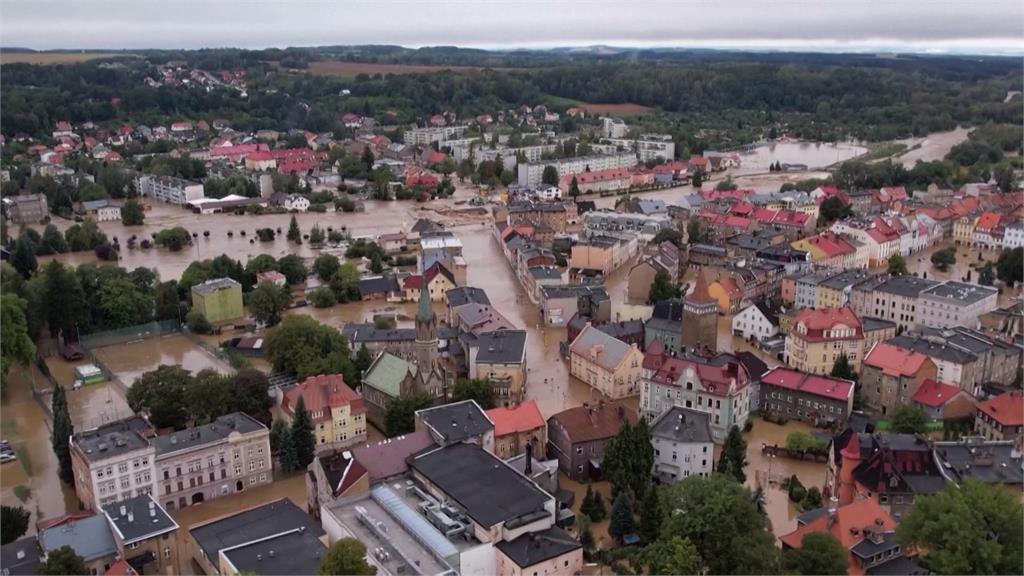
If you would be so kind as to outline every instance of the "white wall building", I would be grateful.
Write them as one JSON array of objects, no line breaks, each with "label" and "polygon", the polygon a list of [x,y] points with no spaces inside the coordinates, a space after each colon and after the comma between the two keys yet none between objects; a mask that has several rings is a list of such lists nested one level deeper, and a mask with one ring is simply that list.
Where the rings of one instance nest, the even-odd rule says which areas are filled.
[{"label": "white wall building", "polygon": [[1024,247],[1024,222],[1020,221],[1016,221],[1005,227],[1003,239],[1003,249],[1012,249],[1020,247]]},{"label": "white wall building", "polygon": [[527,163],[519,165],[518,184],[523,187],[534,188],[541,184],[544,168],[548,166],[553,166],[557,169],[559,176],[584,172],[588,170],[597,171],[618,168],[631,168],[637,165],[636,155],[630,152],[609,155],[585,156]]},{"label": "white wall building", "polygon": [[202,184],[174,177],[142,174],[136,178],[136,188],[140,196],[148,197],[168,203],[181,205],[205,197],[204,190]]},{"label": "white wall building", "polygon": [[944,328],[960,326],[977,328],[978,316],[996,309],[997,305],[998,292],[996,288],[953,281],[950,281],[921,292],[917,309],[917,325],[934,328]]},{"label": "white wall building", "polygon": [[732,328],[733,334],[748,340],[753,339],[762,340],[776,336],[779,332],[776,315],[770,313],[764,305],[758,303],[747,307],[734,317],[732,321]]},{"label": "white wall building", "polygon": [[650,430],[655,459],[653,474],[663,484],[692,476],[710,476],[713,470],[714,454],[714,446],[709,422],[710,413],[674,406],[661,414],[651,425]]},{"label": "white wall building", "polygon": [[282,205],[285,209],[291,211],[306,212],[309,208],[310,202],[306,197],[296,194],[291,194],[286,197],[283,202]]}]

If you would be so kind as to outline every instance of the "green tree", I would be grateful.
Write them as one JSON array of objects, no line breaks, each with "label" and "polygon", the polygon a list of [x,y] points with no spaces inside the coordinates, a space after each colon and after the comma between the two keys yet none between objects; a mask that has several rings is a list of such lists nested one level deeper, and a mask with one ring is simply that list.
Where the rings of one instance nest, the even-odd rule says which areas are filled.
[{"label": "green tree", "polygon": [[81,284],[75,273],[68,267],[53,259],[43,270],[42,304],[51,336],[61,335],[66,339],[76,341],[80,329],[78,324],[86,322],[89,307]]},{"label": "green tree", "polygon": [[659,542],[669,542],[675,537],[690,539],[704,563],[703,569],[710,574],[779,574],[779,555],[772,535],[766,528],[765,520],[752,500],[750,490],[726,477],[717,474],[710,477],[691,476],[663,489],[661,500],[665,519]]},{"label": "green tree", "polygon": [[373,358],[365,344],[361,344],[353,360],[354,367],[357,373],[362,377],[372,364]]},{"label": "green tree", "polygon": [[90,574],[89,568],[86,565],[84,559],[80,556],[68,544],[56,549],[48,551],[45,561],[40,564],[38,568],[38,573],[42,575],[73,575]]},{"label": "green tree", "polygon": [[805,534],[801,542],[801,547],[785,551],[783,558],[783,565],[787,573],[793,573],[807,575],[847,575],[849,553],[831,533],[825,532],[814,532]]},{"label": "green tree", "polygon": [[270,327],[275,326],[281,321],[282,313],[291,303],[291,294],[287,288],[270,282],[264,282],[257,286],[249,295],[249,309],[254,319],[263,324]]},{"label": "green tree", "polygon": [[316,308],[329,308],[337,303],[334,294],[329,287],[321,286],[309,293],[308,298],[309,302]]},{"label": "green tree", "polygon": [[663,269],[658,269],[650,288],[648,299],[648,304],[652,305],[658,302],[672,298],[676,298],[680,296],[681,292],[680,287],[672,282],[669,273]]},{"label": "green tree", "polygon": [[733,425],[730,429],[723,446],[721,455],[716,470],[728,478],[741,484],[745,482],[746,478],[744,470],[747,464],[746,455],[747,445],[738,426]]},{"label": "green tree", "polygon": [[819,214],[817,224],[821,228],[829,225],[838,220],[844,219],[852,214],[850,207],[843,203],[841,199],[835,196],[830,196],[823,201],[819,207]]},{"label": "green tree", "polygon": [[589,517],[582,513],[580,517],[576,519],[576,525],[579,542],[583,548],[585,555],[589,555],[595,545],[594,538],[591,529],[591,521]]},{"label": "green tree", "polygon": [[931,259],[932,264],[941,271],[945,272],[952,266],[956,264],[956,249],[953,247],[948,247],[936,251],[932,254]]},{"label": "green tree", "polygon": [[314,433],[314,427],[311,416],[305,407],[304,398],[300,396],[295,406],[290,433],[290,440],[294,447],[296,462],[299,468],[303,469],[311,463],[315,455],[316,440]]},{"label": "green tree", "polygon": [[657,233],[655,237],[651,241],[651,245],[658,245],[664,242],[669,242],[681,248],[683,244],[683,240],[682,233],[677,228],[664,228]]},{"label": "green tree", "polygon": [[296,216],[292,215],[290,220],[289,227],[287,233],[287,240],[290,242],[301,242],[301,232],[297,222]]},{"label": "green tree", "polygon": [[801,509],[805,511],[815,510],[821,508],[823,505],[823,498],[820,488],[813,486],[808,488],[805,497],[801,500],[800,505]]},{"label": "green tree", "polygon": [[283,444],[283,439],[287,439],[288,432],[288,423],[283,419],[279,418],[273,420],[269,435],[269,440],[271,452],[274,456],[278,456]]},{"label": "green tree", "polygon": [[605,453],[602,469],[605,478],[611,482],[615,492],[628,491],[630,498],[639,498],[647,492],[651,482],[651,472],[654,462],[654,454],[648,426],[642,418],[635,426],[627,422],[605,448]]},{"label": "green tree", "polygon": [[69,442],[74,430],[71,420],[64,389],[61,385],[55,385],[52,390],[51,409],[53,416],[53,427],[51,433],[51,441],[54,452],[57,457],[59,466],[58,474],[63,481],[68,484],[73,484],[74,478]]},{"label": "green tree", "polygon": [[171,427],[177,429],[183,428],[190,417],[181,399],[185,397],[186,390],[192,383],[193,378],[190,372],[179,366],[160,365],[157,369],[142,374],[129,388],[126,399],[133,411],[137,412],[144,411],[148,412],[150,421],[157,428]]},{"label": "green tree", "polygon": [[278,460],[282,470],[286,473],[292,472],[300,469],[299,465],[294,442],[292,440],[290,427],[285,426],[278,437],[279,447]]},{"label": "green tree", "polygon": [[559,173],[557,167],[553,165],[548,165],[544,167],[542,174],[542,183],[548,185],[557,186],[559,182]]},{"label": "green tree", "polygon": [[320,227],[319,225],[314,225],[310,230],[309,239],[310,243],[314,245],[319,245],[324,243],[326,238],[324,231]]},{"label": "green tree", "polygon": [[613,504],[610,522],[608,530],[609,534],[621,542],[622,538],[627,535],[633,533],[635,526],[632,507],[630,499],[625,491],[620,491]]},{"label": "green tree", "polygon": [[304,282],[308,276],[308,272],[301,258],[294,254],[290,254],[283,257],[278,260],[278,271],[282,273],[286,278],[286,282],[290,285],[295,285]]},{"label": "green tree", "polygon": [[267,393],[270,387],[268,377],[262,372],[252,368],[241,368],[230,380],[230,384],[233,391],[230,402],[225,413],[236,412],[243,412],[265,424],[272,423],[271,408],[273,404],[273,400]]},{"label": "green tree", "polygon": [[697,575],[702,573],[703,562],[696,547],[688,538],[674,536],[670,538],[659,540],[645,547],[637,558],[640,564],[646,566],[649,574]]},{"label": "green tree", "polygon": [[927,426],[929,419],[925,411],[920,405],[914,404],[905,404],[897,407],[892,413],[892,431],[897,433],[908,434],[923,434],[927,432]]},{"label": "green tree", "polygon": [[593,490],[592,484],[587,483],[587,491],[583,500],[580,506],[580,513],[587,517],[594,522],[601,522],[606,518],[607,512],[602,495],[597,491]]},{"label": "green tree", "polygon": [[331,254],[320,254],[315,260],[312,267],[312,270],[322,282],[328,282],[338,270],[340,267],[340,263],[337,257]]},{"label": "green tree", "polygon": [[0,544],[5,545],[15,541],[26,533],[29,525],[30,513],[20,506],[15,507],[4,505],[0,507]]},{"label": "green tree", "polygon": [[174,227],[159,231],[156,235],[154,241],[156,245],[165,247],[172,251],[179,251],[185,246],[191,243],[191,235],[184,227]]},{"label": "green tree", "polygon": [[203,313],[195,309],[188,312],[186,316],[186,324],[191,332],[198,334],[209,334],[213,332],[213,327]]},{"label": "green tree", "polygon": [[487,379],[461,379],[455,384],[452,395],[452,401],[455,402],[466,400],[475,400],[485,411],[495,407],[494,396],[491,384]]},{"label": "green tree", "polygon": [[318,574],[322,576],[337,575],[361,575],[372,576],[377,573],[377,568],[365,562],[366,548],[363,543],[354,538],[342,538],[332,544],[320,565]]},{"label": "green tree", "polygon": [[343,303],[351,301],[356,301],[360,299],[359,284],[360,276],[358,270],[354,264],[350,262],[346,262],[340,266],[335,274],[330,278],[329,285],[338,301]]},{"label": "green tree", "polygon": [[335,328],[321,324],[311,317],[302,315],[290,315],[282,320],[280,324],[268,331],[265,341],[266,356],[274,371],[297,375],[300,379],[313,374],[321,360],[340,354],[347,356],[348,348],[345,338]]},{"label": "green tree", "polygon": [[999,484],[987,484],[969,478],[960,485],[948,483],[943,490],[933,495],[916,498],[913,507],[897,528],[897,539],[905,547],[913,546],[922,551],[922,562],[933,572],[939,574],[1017,574],[1024,563],[1022,544],[1024,540],[1024,509],[1016,496]]},{"label": "green tree", "polygon": [[370,146],[365,146],[362,153],[361,161],[366,171],[372,171],[375,161],[375,156],[373,151]]},{"label": "green tree", "polygon": [[254,275],[265,272],[278,270],[278,262],[271,254],[260,254],[248,261],[245,266],[245,271],[250,274]]},{"label": "green tree", "polygon": [[68,245],[63,235],[52,223],[45,227],[38,250],[42,254],[60,254],[68,251]]},{"label": "green tree", "polygon": [[128,226],[144,225],[145,214],[141,205],[136,199],[128,199],[121,208],[121,217],[123,225]]},{"label": "green tree", "polygon": [[640,517],[639,534],[645,543],[651,543],[657,540],[660,533],[663,520],[662,510],[658,497],[657,487],[651,486],[648,490],[641,503],[640,508]]},{"label": "green tree", "polygon": [[830,373],[830,377],[855,381],[857,377],[850,364],[846,354],[840,354],[840,356],[835,360]]},{"label": "green tree", "polygon": [[38,268],[38,263],[35,255],[36,247],[26,234],[22,234],[15,243],[14,250],[11,259],[11,263],[20,274],[25,278],[29,278]]},{"label": "green tree", "polygon": [[906,261],[904,257],[897,253],[893,253],[888,260],[888,274],[895,276],[900,276],[908,274],[908,270]]},{"label": "green tree", "polygon": [[433,404],[433,399],[430,395],[423,393],[416,393],[410,395],[398,397],[388,402],[385,418],[385,432],[388,437],[399,436],[413,431],[415,414],[417,410],[429,407]]},{"label": "green tree", "polygon": [[692,176],[691,181],[693,187],[699,188],[702,186],[704,177],[703,173],[699,169],[694,172]]},{"label": "green tree", "polygon": [[707,233],[699,218],[695,217],[689,219],[687,226],[687,242],[692,245],[693,244],[702,243],[707,241]]},{"label": "green tree", "polygon": [[0,387],[5,381],[11,364],[16,362],[27,366],[34,359],[36,352],[35,346],[28,333],[28,322],[26,317],[27,301],[14,293],[5,293],[0,296],[0,320],[2,320],[0,332],[0,358],[2,358],[2,369],[0,369]]},{"label": "green tree", "polygon": [[581,194],[579,187],[578,181],[576,175],[573,175],[568,192],[571,197],[575,199]]},{"label": "green tree", "polygon": [[1003,250],[1000,254],[996,264],[997,277],[1011,287],[1024,281],[1024,248],[1019,247],[1011,250]]}]

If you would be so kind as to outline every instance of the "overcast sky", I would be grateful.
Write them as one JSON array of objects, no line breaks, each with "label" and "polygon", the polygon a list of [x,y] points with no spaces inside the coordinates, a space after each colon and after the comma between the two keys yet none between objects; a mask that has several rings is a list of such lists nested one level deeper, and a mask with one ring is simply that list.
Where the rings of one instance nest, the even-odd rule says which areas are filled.
[{"label": "overcast sky", "polygon": [[779,0],[655,1],[625,0],[618,2],[579,0],[533,1],[487,0],[350,2],[337,0],[0,0],[0,45],[44,49],[269,47],[362,44],[397,44],[405,46],[455,45],[487,48],[575,46],[584,45],[655,46],[848,50],[897,49],[927,52],[1024,53],[1024,2],[993,0]]}]

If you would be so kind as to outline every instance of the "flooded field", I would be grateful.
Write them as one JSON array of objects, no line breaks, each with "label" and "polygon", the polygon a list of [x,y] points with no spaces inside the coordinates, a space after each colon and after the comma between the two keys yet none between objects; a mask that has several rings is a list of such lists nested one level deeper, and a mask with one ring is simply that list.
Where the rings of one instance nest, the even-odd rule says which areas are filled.
[{"label": "flooded field", "polygon": [[232,368],[181,334],[172,334],[156,338],[100,348],[93,350],[97,358],[128,387],[142,374],[152,370],[163,364],[170,365],[179,365],[188,370],[195,372],[209,368],[222,373],[230,373]]},{"label": "flooded field", "polygon": [[12,368],[4,384],[5,390],[1,410],[0,429],[3,439],[10,442],[18,457],[16,461],[0,465],[0,503],[11,506],[22,506],[32,514],[29,533],[35,533],[35,525],[39,520],[56,517],[77,510],[78,502],[72,489],[61,482],[57,474],[58,464],[51,447],[49,422],[40,404],[32,395],[32,378],[42,387],[45,378],[35,367],[27,368],[17,366]]},{"label": "flooded field", "polygon": [[850,143],[787,142],[778,142],[761,145],[749,152],[741,153],[742,169],[754,169],[767,171],[770,164],[777,162],[785,164],[803,164],[812,169],[818,169],[859,156],[867,151],[865,147]]},{"label": "flooded field", "polygon": [[[53,356],[45,359],[47,367],[52,377],[65,389],[72,423],[79,430],[93,428],[107,422],[127,417],[132,414],[118,386],[110,381],[88,385],[78,390],[73,389],[76,367],[91,363],[86,359],[69,362],[58,356]],[[46,395],[46,402],[51,396]]]},{"label": "flooded field", "polygon": [[950,131],[931,134],[925,137],[912,138],[898,141],[908,145],[908,151],[898,158],[906,168],[911,168],[919,161],[930,161],[943,159],[952,147],[966,140],[971,128],[958,127]]},{"label": "flooded field", "polygon": [[748,465],[746,469],[747,485],[753,489],[756,485],[758,478],[770,478],[771,488],[765,491],[766,510],[776,536],[788,533],[796,528],[796,517],[799,513],[797,507],[789,501],[787,492],[778,487],[778,481],[795,474],[806,488],[814,486],[822,488],[825,482],[826,472],[826,464],[778,457],[770,457],[762,453],[762,444],[772,444],[785,445],[787,434],[796,431],[811,432],[813,428],[803,423],[792,421],[783,426],[767,422],[759,418],[753,418],[753,429],[744,435],[748,443],[747,456]]}]

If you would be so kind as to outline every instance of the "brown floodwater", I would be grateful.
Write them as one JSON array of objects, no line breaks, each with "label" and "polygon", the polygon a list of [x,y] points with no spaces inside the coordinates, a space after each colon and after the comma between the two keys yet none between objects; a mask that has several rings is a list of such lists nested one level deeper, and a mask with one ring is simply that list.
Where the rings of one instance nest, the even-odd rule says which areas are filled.
[{"label": "brown floodwater", "polygon": [[[0,500],[4,505],[25,507],[31,514],[29,533],[34,533],[38,520],[58,517],[78,509],[78,502],[72,488],[63,484],[57,475],[58,463],[51,446],[49,421],[32,393],[32,378],[41,387],[45,386],[45,378],[34,365],[30,368],[12,367],[4,384],[4,393],[0,411],[3,439],[9,441],[18,455],[18,461],[0,465]],[[31,491],[27,501],[23,502],[14,495],[15,486],[22,486]]]},{"label": "brown floodwater", "polygon": [[98,348],[92,350],[96,357],[128,387],[142,374],[152,370],[163,364],[170,365],[178,365],[194,373],[207,368],[226,374],[232,372],[232,368],[182,334],[169,334],[164,336],[123,344]]},{"label": "brown floodwater", "polygon": [[[75,367],[91,363],[86,359],[69,362],[58,356],[52,356],[45,359],[50,374],[65,390],[72,422],[76,429],[81,430],[97,427],[101,424],[131,416],[132,412],[124,398],[123,393],[117,385],[109,381],[85,386],[74,391]],[[44,399],[48,402],[51,395],[47,394]]]}]

